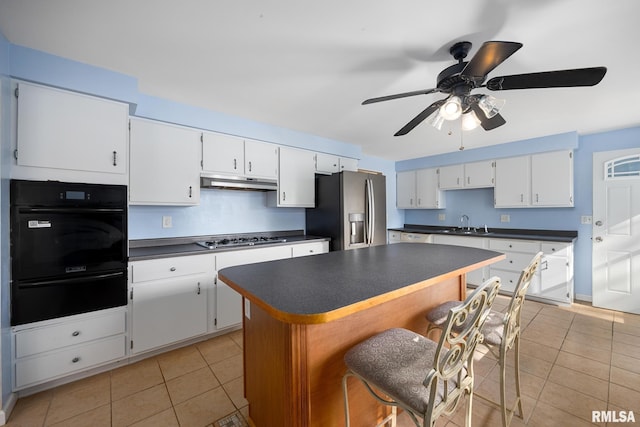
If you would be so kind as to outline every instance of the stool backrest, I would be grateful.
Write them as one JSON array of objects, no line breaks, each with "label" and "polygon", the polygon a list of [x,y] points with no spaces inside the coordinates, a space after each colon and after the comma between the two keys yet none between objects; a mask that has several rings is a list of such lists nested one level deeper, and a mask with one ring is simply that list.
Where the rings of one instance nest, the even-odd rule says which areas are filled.
[{"label": "stool backrest", "polygon": [[516,337],[520,332],[521,314],[526,294],[536,272],[540,265],[543,252],[538,252],[533,258],[527,267],[522,271],[506,312],[504,322],[504,328],[502,338],[502,345],[507,348],[511,348],[514,342]]},{"label": "stool backrest", "polygon": [[[430,387],[430,402],[441,402],[437,405],[430,405],[429,411],[433,411],[428,417],[434,419],[442,413],[452,413],[463,395],[463,391],[473,386],[473,354],[477,344],[482,340],[481,329],[490,311],[490,307],[498,293],[500,282],[499,277],[492,277],[477,288],[468,296],[462,304],[450,310],[434,356],[434,366],[423,382],[426,387]],[[437,400],[437,393],[441,393]]]}]

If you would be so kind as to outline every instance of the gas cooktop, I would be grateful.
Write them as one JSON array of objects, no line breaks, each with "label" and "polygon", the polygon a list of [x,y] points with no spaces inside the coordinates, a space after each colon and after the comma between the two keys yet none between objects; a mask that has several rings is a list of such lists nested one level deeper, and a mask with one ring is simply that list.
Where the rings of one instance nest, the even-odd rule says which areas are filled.
[{"label": "gas cooktop", "polygon": [[286,238],[280,237],[272,237],[256,236],[254,237],[233,237],[216,240],[197,242],[196,243],[201,246],[209,249],[213,249],[227,247],[247,246],[251,246],[263,244],[282,243],[287,241]]}]

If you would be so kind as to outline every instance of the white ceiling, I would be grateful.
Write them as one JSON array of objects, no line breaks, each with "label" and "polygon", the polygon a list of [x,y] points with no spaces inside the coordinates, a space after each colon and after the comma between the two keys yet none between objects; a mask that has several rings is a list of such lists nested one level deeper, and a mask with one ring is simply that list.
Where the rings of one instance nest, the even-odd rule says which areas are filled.
[{"label": "white ceiling", "polygon": [[[584,134],[640,125],[638,73],[640,69],[639,0],[468,0],[446,1],[408,0],[180,0],[0,0],[0,31],[12,43],[137,77],[140,91],[155,96],[362,146],[363,154],[398,160],[456,151],[460,144],[459,124],[446,125],[439,131],[424,123],[402,138],[392,135],[428,105],[446,95],[432,94],[361,106],[366,98],[435,87],[437,73],[455,62],[447,51],[455,41],[468,40],[474,44],[467,61],[485,40],[520,41],[524,46],[488,76],[606,65],[608,72],[601,84],[591,87],[493,92],[508,101],[501,113],[508,123],[488,133],[480,128],[463,134],[466,149],[572,131]],[[473,93],[489,93],[487,89],[476,89]]]}]

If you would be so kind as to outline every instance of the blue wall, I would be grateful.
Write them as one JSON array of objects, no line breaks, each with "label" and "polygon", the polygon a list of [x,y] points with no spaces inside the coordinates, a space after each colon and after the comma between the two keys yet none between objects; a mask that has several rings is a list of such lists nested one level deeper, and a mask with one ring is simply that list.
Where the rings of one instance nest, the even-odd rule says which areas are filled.
[{"label": "blue wall", "polygon": [[[575,243],[575,293],[580,297],[589,299],[592,294],[591,284],[592,278],[591,242],[592,226],[580,224],[581,215],[592,215],[593,208],[592,189],[592,160],[594,152],[640,147],[640,127],[581,136],[574,133],[569,133],[464,151],[398,162],[396,168],[399,171],[529,154],[539,152],[567,149],[574,149],[574,208],[541,208],[497,209],[493,207],[493,189],[457,190],[445,192],[446,210],[405,210],[405,223],[412,224],[458,226],[461,214],[468,214],[472,226],[480,226],[486,224],[490,227],[565,230],[578,230],[578,238]],[[500,223],[501,214],[510,214],[510,223]],[[445,220],[440,222],[437,215],[445,213]]]}]

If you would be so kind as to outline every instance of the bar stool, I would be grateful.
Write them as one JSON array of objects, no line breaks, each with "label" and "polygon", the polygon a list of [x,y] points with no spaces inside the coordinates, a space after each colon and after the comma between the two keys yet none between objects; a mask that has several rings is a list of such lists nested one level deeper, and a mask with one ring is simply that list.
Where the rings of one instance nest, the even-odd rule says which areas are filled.
[{"label": "bar stool", "polygon": [[347,369],[342,381],[345,408],[346,426],[350,426],[347,379],[352,376],[360,380],[372,396],[381,403],[392,406],[392,413],[382,423],[390,421],[392,427],[396,425],[397,407],[405,409],[417,427],[421,426],[418,419],[423,418],[422,426],[432,426],[440,415],[453,413],[466,393],[470,396],[466,413],[466,426],[470,427],[473,391],[473,353],[478,342],[482,340],[480,330],[490,311],[491,306],[498,292],[500,281],[496,276],[480,286],[469,295],[464,302],[450,310],[443,325],[443,333],[437,343],[415,332],[400,328],[386,330],[356,345],[346,352],[344,359]]},{"label": "bar stool", "polygon": [[[519,418],[523,419],[523,414],[520,383],[519,352],[521,325],[521,312],[527,291],[534,275],[540,264],[543,253],[538,251],[526,268],[522,270],[517,284],[505,313],[491,311],[481,330],[484,337],[483,344],[489,348],[498,360],[500,368],[500,405],[479,394],[477,396],[501,408],[502,421],[503,427],[507,427],[510,423],[517,407]],[[438,306],[429,312],[426,316],[429,323],[426,333],[427,337],[434,329],[446,330],[446,312],[452,308],[460,305],[461,301],[449,301]],[[506,398],[506,360],[507,352],[514,347],[516,399],[512,408],[507,409]]]}]

